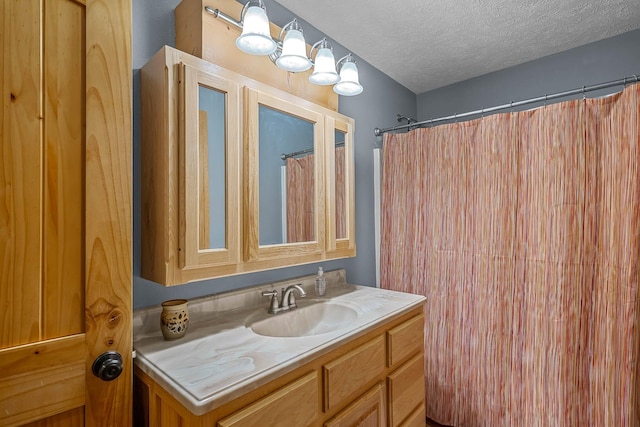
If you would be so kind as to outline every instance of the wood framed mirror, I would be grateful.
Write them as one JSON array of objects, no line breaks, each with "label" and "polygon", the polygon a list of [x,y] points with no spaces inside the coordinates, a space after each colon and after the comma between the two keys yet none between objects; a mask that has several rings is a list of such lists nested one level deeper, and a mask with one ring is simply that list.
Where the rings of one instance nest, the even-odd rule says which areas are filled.
[{"label": "wood framed mirror", "polygon": [[244,96],[245,124],[244,131],[246,152],[244,173],[245,183],[245,207],[245,260],[250,261],[287,257],[298,257],[313,254],[322,254],[325,246],[325,185],[324,178],[325,158],[324,119],[321,112],[258,90],[245,88]]},{"label": "wood framed mirror", "polygon": [[355,182],[354,160],[353,155],[354,149],[353,145],[354,123],[353,119],[337,114],[325,116],[327,172],[326,180],[327,212],[327,252],[340,252],[344,256],[355,256],[355,196],[354,192]]},{"label": "wood framed mirror", "polygon": [[182,84],[180,109],[181,121],[179,154],[180,210],[183,218],[180,222],[180,267],[229,264],[237,263],[240,255],[240,175],[239,120],[241,116],[239,104],[239,84],[182,63]]}]

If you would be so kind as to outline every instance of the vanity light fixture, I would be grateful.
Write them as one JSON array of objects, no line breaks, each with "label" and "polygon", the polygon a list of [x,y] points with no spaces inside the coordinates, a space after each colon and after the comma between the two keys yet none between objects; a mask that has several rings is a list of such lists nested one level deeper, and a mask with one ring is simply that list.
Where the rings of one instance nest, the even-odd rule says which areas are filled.
[{"label": "vanity light fixture", "polygon": [[313,50],[317,49],[314,65],[314,71],[309,77],[309,82],[319,85],[331,85],[337,83],[340,79],[340,77],[336,70],[336,64],[332,49],[328,44],[326,38],[325,38],[315,43],[310,50],[310,55],[312,55]]},{"label": "vanity light fixture", "polygon": [[[276,52],[277,57],[274,62],[278,67],[286,71],[295,72],[302,72],[311,68],[312,64],[311,60],[306,55],[306,43],[301,29],[296,19],[294,19],[283,27],[280,34],[282,41],[281,53]],[[281,36],[286,32],[284,38]]]},{"label": "vanity light fixture", "polygon": [[277,50],[277,45],[270,35],[270,26],[263,0],[251,0],[244,5],[241,14],[242,33],[236,40],[236,46],[245,53],[256,55],[268,55],[273,53]]},{"label": "vanity light fixture", "polygon": [[340,69],[340,79],[338,83],[334,85],[333,90],[340,95],[347,96],[352,96],[357,95],[363,92],[363,88],[359,81],[358,69],[352,56],[350,52],[349,54],[337,61],[339,67],[341,63],[342,65]]},{"label": "vanity light fixture", "polygon": [[[280,40],[274,40],[270,34],[270,26],[263,0],[250,0],[243,6],[240,22],[234,19],[218,9],[214,9],[209,6],[204,7],[205,11],[242,31],[241,35],[236,40],[236,46],[244,52],[255,55],[267,55],[280,68],[289,72],[304,72],[313,66],[314,70],[308,79],[311,83],[319,85],[335,85],[333,89],[337,94],[345,96],[353,96],[362,93],[363,88],[359,81],[358,71],[354,59],[350,53],[336,62],[332,49],[325,38],[315,43],[311,48],[307,58],[306,45],[302,30],[295,18],[283,27],[280,33]],[[313,56],[314,48],[316,51],[315,60]],[[336,71],[336,64],[341,71]]]}]

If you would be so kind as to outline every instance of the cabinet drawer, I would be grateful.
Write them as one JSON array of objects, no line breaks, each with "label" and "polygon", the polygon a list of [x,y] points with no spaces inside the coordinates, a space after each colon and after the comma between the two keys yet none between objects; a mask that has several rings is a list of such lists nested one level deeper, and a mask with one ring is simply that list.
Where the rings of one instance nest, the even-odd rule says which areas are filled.
[{"label": "cabinet drawer", "polygon": [[423,353],[417,355],[391,374],[388,378],[389,402],[389,411],[390,425],[394,427],[397,426],[413,413],[420,406],[424,406],[425,398],[424,363]]},{"label": "cabinet drawer", "polygon": [[312,372],[295,381],[225,418],[218,422],[218,427],[247,427],[280,426],[284,427],[297,426],[310,426],[318,416],[319,402],[319,388],[317,372]]},{"label": "cabinet drawer", "polygon": [[379,383],[350,405],[339,413],[333,418],[325,423],[324,427],[340,427],[363,426],[385,426],[385,388],[383,383]]},{"label": "cabinet drawer", "polygon": [[384,372],[385,366],[385,344],[382,335],[323,366],[324,394],[324,412],[334,408],[356,393]]},{"label": "cabinet drawer", "polygon": [[388,366],[393,367],[409,356],[419,351],[424,351],[424,319],[423,315],[419,315],[392,329],[387,332],[388,352]]},{"label": "cabinet drawer", "polygon": [[400,427],[424,427],[426,420],[426,413],[425,404],[421,404],[413,413],[410,414],[408,418],[403,421]]}]

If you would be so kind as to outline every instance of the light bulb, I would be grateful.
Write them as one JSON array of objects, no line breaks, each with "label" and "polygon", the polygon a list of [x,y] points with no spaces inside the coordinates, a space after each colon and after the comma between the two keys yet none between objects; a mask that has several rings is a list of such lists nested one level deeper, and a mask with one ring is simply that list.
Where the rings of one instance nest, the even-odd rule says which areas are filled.
[{"label": "light bulb", "polygon": [[276,60],[276,64],[278,67],[287,71],[296,72],[300,72],[305,71],[311,68],[311,63],[306,54],[306,43],[302,31],[295,29],[290,29],[284,38],[281,55]]},{"label": "light bulb", "polygon": [[349,96],[353,96],[362,93],[363,88],[359,82],[358,70],[354,61],[348,59],[342,66],[340,72],[340,81],[334,86],[333,90],[340,95]]},{"label": "light bulb", "polygon": [[265,9],[259,6],[251,6],[247,8],[243,18],[243,27],[242,34],[236,40],[236,46],[246,53],[256,55],[269,55],[276,51],[276,42],[271,38],[269,22]]},{"label": "light bulb", "polygon": [[336,73],[335,59],[331,49],[327,47],[323,47],[318,50],[315,58],[314,71],[309,78],[309,81],[315,84],[322,85],[331,85],[336,83],[340,78],[337,72]]}]

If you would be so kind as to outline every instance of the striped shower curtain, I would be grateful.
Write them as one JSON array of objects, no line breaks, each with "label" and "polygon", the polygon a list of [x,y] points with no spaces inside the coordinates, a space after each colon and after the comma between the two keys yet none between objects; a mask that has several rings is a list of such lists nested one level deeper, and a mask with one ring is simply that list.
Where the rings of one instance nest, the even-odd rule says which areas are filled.
[{"label": "striped shower curtain", "polygon": [[639,116],[640,85],[603,99],[569,101],[526,112],[500,114],[468,122],[449,124],[396,135],[386,134],[383,149],[383,178],[381,275],[382,287],[422,294],[427,297],[425,324],[425,369],[427,416],[441,424],[461,426],[640,426],[640,345],[638,284],[640,261],[640,161]]}]

